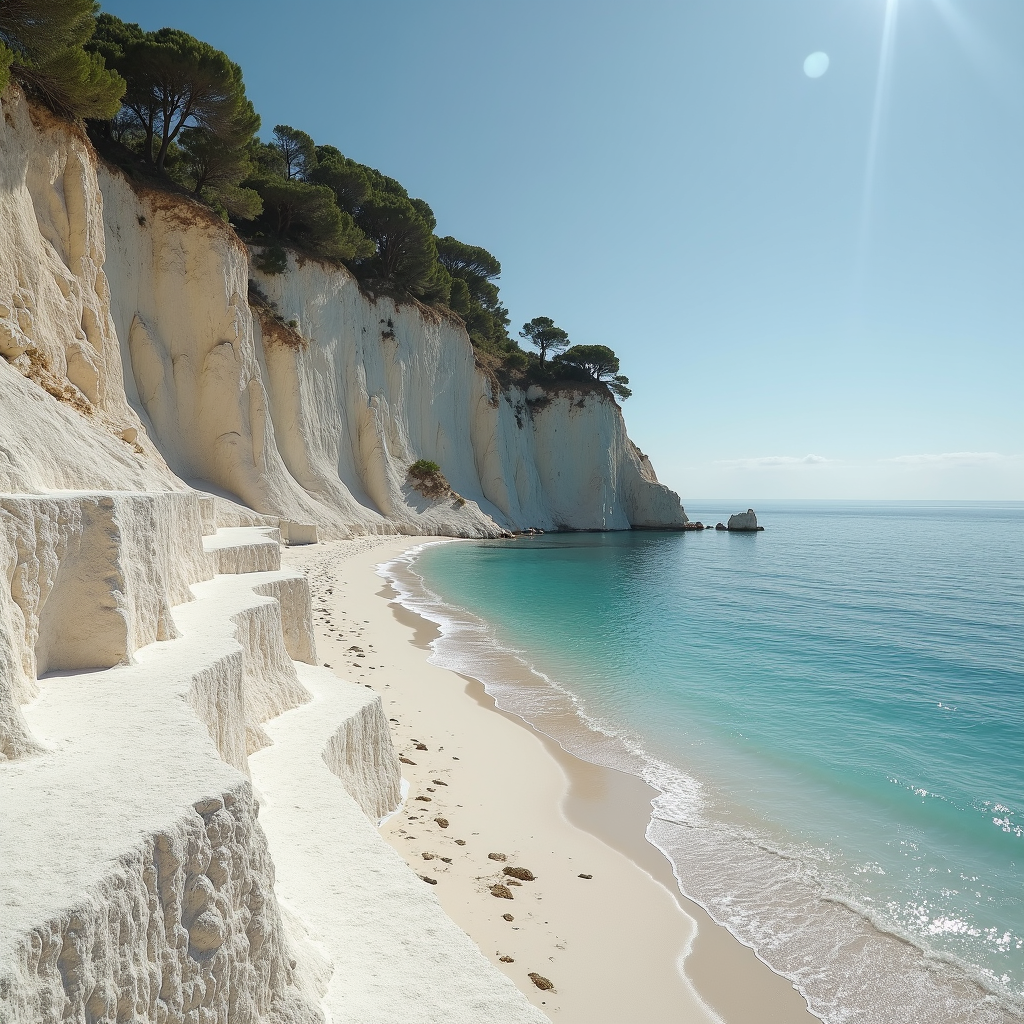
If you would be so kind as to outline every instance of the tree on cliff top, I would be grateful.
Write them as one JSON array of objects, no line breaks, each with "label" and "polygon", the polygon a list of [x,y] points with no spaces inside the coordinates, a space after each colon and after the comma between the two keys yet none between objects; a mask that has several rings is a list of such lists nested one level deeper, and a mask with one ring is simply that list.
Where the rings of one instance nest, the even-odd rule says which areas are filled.
[{"label": "tree on cliff top", "polygon": [[310,172],[316,167],[317,161],[314,141],[306,132],[285,125],[276,125],[274,131],[274,144],[281,156],[284,166],[286,179],[308,180]]},{"label": "tree on cliff top", "polygon": [[41,97],[59,113],[72,117],[109,118],[116,114],[126,83],[115,71],[108,69],[103,57],[96,52],[87,52],[85,45],[93,35],[98,4],[91,0],[4,0],[0,5],[0,91],[6,86],[11,74]]},{"label": "tree on cliff top", "polygon": [[[250,146],[252,173],[244,184],[258,193],[262,200],[262,214],[254,219],[253,236],[259,240],[267,239],[272,248],[288,242],[316,256],[335,262],[347,262],[369,257],[375,249],[358,227],[349,213],[339,207],[334,191],[327,185],[305,179],[318,164],[313,140],[305,133],[284,124],[275,128],[273,143],[254,140]],[[263,260],[261,266],[267,273],[276,264]]]},{"label": "tree on cliff top", "polygon": [[570,367],[582,372],[591,379],[605,383],[616,395],[623,399],[629,398],[632,393],[628,386],[629,378],[619,374],[620,362],[613,350],[604,345],[575,345],[556,357],[554,362],[560,366]]},{"label": "tree on cliff top", "polygon": [[511,345],[517,349],[508,336],[507,328],[509,323],[508,311],[500,302],[498,288],[494,281],[501,273],[501,266],[498,260],[484,248],[463,243],[451,236],[436,239],[438,259],[452,277],[449,306],[462,316],[474,345],[503,349]]},{"label": "tree on cliff top", "polygon": [[428,302],[437,292],[441,301],[447,301],[451,278],[438,262],[433,235],[434,220],[433,213],[425,202],[374,189],[362,205],[357,216],[357,223],[376,246],[376,252],[362,263],[362,268],[368,277],[403,288]]},{"label": "tree on cliff top", "polygon": [[337,207],[333,194],[328,187],[280,177],[261,177],[247,180],[246,184],[256,190],[262,198],[263,212],[255,223],[266,237],[276,242],[291,241],[315,255],[338,263],[372,253],[372,247],[350,217]]},{"label": "tree on cliff top", "polygon": [[567,332],[556,326],[550,317],[536,317],[524,325],[519,333],[521,338],[526,339],[540,351],[540,364],[544,364],[548,352],[556,352],[567,347],[569,343],[569,338]]},{"label": "tree on cliff top", "polygon": [[184,128],[179,138],[181,156],[176,169],[177,177],[192,190],[194,195],[216,207],[221,207],[233,217],[249,221],[259,215],[263,208],[260,193],[239,184],[252,173],[249,141],[255,129],[250,126],[254,123],[258,128],[259,118],[248,101],[240,112],[237,129],[217,135],[208,129],[197,127]]},{"label": "tree on cliff top", "polygon": [[363,203],[371,193],[371,186],[367,169],[356,161],[346,157],[334,145],[315,146],[316,164],[307,174],[308,180],[314,183],[328,186],[334,191],[339,208],[353,216],[358,213]]},{"label": "tree on cliff top", "polygon": [[[137,24],[124,22],[108,13],[99,15],[90,48],[107,60],[128,82],[123,105],[133,115],[142,134],[141,154],[162,176],[171,146],[186,127],[195,127],[209,133],[212,140],[239,148],[247,144],[258,126],[258,119],[245,95],[241,69],[222,52],[183,31],[167,28],[145,33]],[[246,128],[252,128],[243,141]]]}]

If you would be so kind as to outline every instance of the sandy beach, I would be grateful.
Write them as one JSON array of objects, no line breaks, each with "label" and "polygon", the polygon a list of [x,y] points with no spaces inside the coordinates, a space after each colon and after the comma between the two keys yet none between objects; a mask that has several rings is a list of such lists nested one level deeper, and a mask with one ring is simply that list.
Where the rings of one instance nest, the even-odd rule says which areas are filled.
[{"label": "sandy beach", "polygon": [[430,538],[398,537],[288,549],[284,561],[307,574],[312,591],[319,660],[341,676],[380,692],[409,789],[402,807],[381,826],[382,835],[433,890],[445,911],[544,1014],[564,1022],[698,1022],[808,1024],[814,1020],[797,991],[695,905],[679,896],[668,862],[644,837],[654,791],[638,778],[576,759],[518,717],[496,709],[480,683],[428,663],[429,645],[437,627],[398,604],[376,567]]}]

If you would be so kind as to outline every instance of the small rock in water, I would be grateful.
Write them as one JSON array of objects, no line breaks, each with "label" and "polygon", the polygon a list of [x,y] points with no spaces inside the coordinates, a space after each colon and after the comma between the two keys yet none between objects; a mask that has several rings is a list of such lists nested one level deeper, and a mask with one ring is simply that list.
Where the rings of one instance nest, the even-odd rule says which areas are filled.
[{"label": "small rock in water", "polygon": [[588,880],[593,878],[592,874],[581,873],[577,876],[582,879],[588,879]]},{"label": "small rock in water", "polygon": [[435,858],[435,854],[428,852],[423,852],[421,855],[424,860],[431,860]]},{"label": "small rock in water", "polygon": [[428,749],[426,745],[420,742],[417,742],[414,749],[426,751]]},{"label": "small rock in water", "polygon": [[412,765],[416,765],[416,762],[413,761],[404,756],[399,756],[399,761],[402,763]]},{"label": "small rock in water", "polygon": [[461,839],[457,839],[453,841],[458,845],[462,846],[466,845],[466,841]]},{"label": "small rock in water", "polygon": [[429,884],[433,885],[437,885],[437,880],[428,876],[420,875],[421,879]]},{"label": "small rock in water", "polygon": [[447,786],[448,784],[442,780],[435,779],[431,780],[434,785],[443,786]]},{"label": "small rock in water", "polygon": [[505,963],[513,963],[515,962],[513,958],[506,955],[499,958],[499,961]]},{"label": "small rock in water", "polygon": [[757,523],[756,515],[753,509],[748,509],[746,513],[741,513],[730,516],[727,526],[728,531],[736,531],[751,532],[764,530]]},{"label": "small rock in water", "polygon": [[505,899],[512,900],[514,897],[512,893],[508,887],[499,883],[491,886],[490,889],[492,896]]},{"label": "small rock in water", "polygon": [[420,795],[416,797],[415,796],[415,800],[425,802],[432,802],[432,798],[430,797]]},{"label": "small rock in water", "polygon": [[524,881],[535,881],[535,876],[530,869],[520,867],[507,866],[503,868],[503,874],[510,877]]},{"label": "small rock in water", "polygon": [[436,823],[440,828],[445,829],[449,828],[449,822],[446,818],[442,817],[438,817],[434,819]]},{"label": "small rock in water", "polygon": [[443,857],[443,855],[440,859],[440,860],[445,863],[450,864],[452,863],[452,858],[448,857]]},{"label": "small rock in water", "polygon": [[541,990],[552,990],[554,987],[553,983],[548,979],[535,972],[531,972],[527,975],[533,983]]},{"label": "small rock in water", "polygon": [[502,916],[505,921],[510,922],[514,920],[514,916],[510,913],[506,913],[502,915]]},{"label": "small rock in water", "polygon": [[504,861],[507,859],[505,854],[492,852],[488,854],[488,858],[495,861]]}]

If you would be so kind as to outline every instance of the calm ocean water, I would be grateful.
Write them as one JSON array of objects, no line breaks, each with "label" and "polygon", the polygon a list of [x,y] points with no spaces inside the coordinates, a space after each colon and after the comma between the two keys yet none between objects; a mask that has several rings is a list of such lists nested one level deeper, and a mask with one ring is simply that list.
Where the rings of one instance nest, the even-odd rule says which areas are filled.
[{"label": "calm ocean water", "polygon": [[[621,764],[647,778],[660,792],[647,836],[672,860],[681,888],[803,990],[813,1011],[829,1022],[1010,1021],[1024,1015],[1024,505],[760,503],[761,533],[625,533],[550,535],[530,540],[432,545],[390,572],[406,602],[443,625],[434,660],[481,678],[502,704],[534,719],[562,702],[606,737],[622,752]],[[690,518],[716,523],[736,507],[688,504]],[[534,672],[535,686],[516,685],[524,663]]]}]

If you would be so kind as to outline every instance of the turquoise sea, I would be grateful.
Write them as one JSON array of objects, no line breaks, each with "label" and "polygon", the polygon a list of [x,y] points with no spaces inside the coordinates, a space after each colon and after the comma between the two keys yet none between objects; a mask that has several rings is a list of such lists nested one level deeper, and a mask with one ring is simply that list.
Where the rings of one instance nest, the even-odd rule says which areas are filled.
[{"label": "turquoise sea", "polygon": [[[681,888],[801,989],[813,1011],[828,1022],[1019,1021],[1024,1013],[1024,504],[769,503],[761,502],[759,534],[634,532],[544,535],[533,539],[429,545],[387,570],[408,605],[441,625],[433,659],[482,679],[500,703],[536,721],[558,706],[568,707],[601,736],[599,757],[642,775],[660,791],[647,837],[671,859]],[[737,502],[688,504],[689,517],[714,524],[740,508]],[[587,757],[586,729],[557,738]],[[526,665],[533,685],[521,685]]]}]

